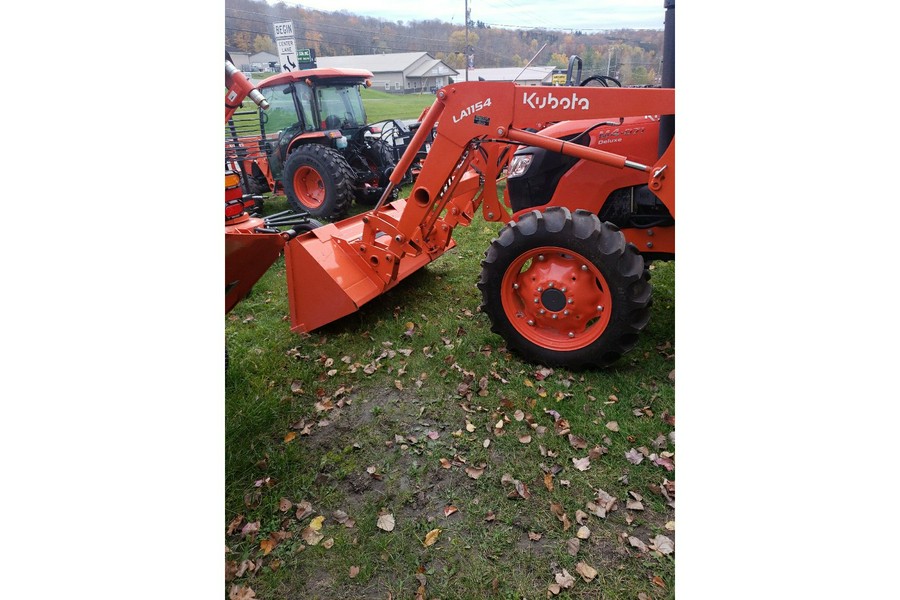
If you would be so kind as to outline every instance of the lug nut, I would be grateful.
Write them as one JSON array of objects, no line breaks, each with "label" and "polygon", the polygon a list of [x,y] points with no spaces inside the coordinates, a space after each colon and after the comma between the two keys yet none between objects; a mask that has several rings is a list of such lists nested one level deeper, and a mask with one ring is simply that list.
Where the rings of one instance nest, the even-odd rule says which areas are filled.
[{"label": "lug nut", "polygon": [[597,311],[600,312],[602,312],[604,308],[603,307],[602,305],[598,305],[597,307]]},{"label": "lug nut", "polygon": [[527,323],[530,326],[534,326],[534,321],[532,320],[528,320]]},{"label": "lug nut", "polygon": [[575,335],[574,332],[569,332],[568,335],[569,338],[574,338]]},{"label": "lug nut", "polygon": [[514,289],[518,290],[519,288],[519,284],[515,283],[513,285],[513,289]]},{"label": "lug nut", "polygon": [[589,268],[585,265],[582,265],[581,268],[582,271],[587,271],[588,269]]}]

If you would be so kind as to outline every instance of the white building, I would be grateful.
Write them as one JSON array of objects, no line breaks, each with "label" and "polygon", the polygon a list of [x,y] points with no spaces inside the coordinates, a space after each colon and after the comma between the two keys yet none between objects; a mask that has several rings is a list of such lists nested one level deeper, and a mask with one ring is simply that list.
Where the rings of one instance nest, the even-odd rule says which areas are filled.
[{"label": "white building", "polygon": [[431,93],[451,82],[451,77],[459,80],[457,71],[442,61],[425,52],[412,52],[407,53],[360,55],[329,57],[317,56],[316,61],[318,67],[346,68],[357,68],[369,70],[373,73],[372,88],[393,93]]},{"label": "white building", "polygon": [[481,79],[488,81],[515,81],[517,84],[527,86],[548,85],[552,85],[552,71],[557,68],[553,66],[531,66],[526,68],[519,67],[487,68],[473,69],[469,71],[469,81],[477,81]]}]

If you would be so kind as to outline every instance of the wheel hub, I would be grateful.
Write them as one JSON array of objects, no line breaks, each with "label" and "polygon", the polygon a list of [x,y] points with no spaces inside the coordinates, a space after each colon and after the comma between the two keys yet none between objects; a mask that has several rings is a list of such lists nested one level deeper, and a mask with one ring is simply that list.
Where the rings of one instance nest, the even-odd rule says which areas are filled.
[{"label": "wheel hub", "polygon": [[544,291],[541,295],[541,302],[547,311],[557,312],[563,310],[566,305],[566,295],[558,289],[554,288],[551,288]]},{"label": "wheel hub", "polygon": [[546,247],[523,253],[505,276],[504,303],[513,324],[522,334],[546,347],[568,349],[588,344],[600,335],[608,322],[609,311],[603,309],[609,305],[610,297],[603,277],[593,264],[563,249]]}]

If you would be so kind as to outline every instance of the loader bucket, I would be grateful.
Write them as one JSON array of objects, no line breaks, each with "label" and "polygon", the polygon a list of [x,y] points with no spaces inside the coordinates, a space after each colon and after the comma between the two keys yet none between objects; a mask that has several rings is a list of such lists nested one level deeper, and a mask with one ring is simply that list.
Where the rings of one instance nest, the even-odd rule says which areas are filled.
[{"label": "loader bucket", "polygon": [[253,286],[279,257],[284,245],[284,240],[279,234],[256,234],[235,228],[231,231],[226,231],[225,238],[225,313],[230,312],[239,301],[244,298]]},{"label": "loader bucket", "polygon": [[[285,246],[285,257],[292,332],[300,333],[308,332],[355,312],[364,304],[397,285],[401,281],[454,246],[455,242],[449,239],[446,247],[437,252],[425,252],[404,258],[397,266],[397,276],[386,282],[375,273],[371,266],[349,243],[360,239],[363,234],[364,220],[370,213],[363,213],[335,223],[328,224],[296,237]],[[382,207],[379,212],[386,217],[399,221],[406,204],[406,200],[397,200]],[[389,240],[385,236],[374,243],[386,245]]]}]

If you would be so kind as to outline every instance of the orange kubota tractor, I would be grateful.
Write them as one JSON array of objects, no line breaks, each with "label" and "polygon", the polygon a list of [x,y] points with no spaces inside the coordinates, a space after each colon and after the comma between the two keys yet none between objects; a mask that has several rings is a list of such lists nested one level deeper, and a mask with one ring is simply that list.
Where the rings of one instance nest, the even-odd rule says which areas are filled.
[{"label": "orange kubota tractor", "polygon": [[[391,119],[369,125],[359,89],[371,84],[372,72],[360,69],[312,68],[280,73],[267,78],[258,85],[257,91],[270,106],[266,109],[234,112],[226,122],[226,156],[234,161],[243,176],[245,192],[255,194],[284,193],[292,209],[307,212],[315,218],[333,218],[343,216],[354,201],[371,207],[379,200],[396,163],[411,138],[418,123]],[[404,174],[409,179],[417,172],[418,165],[416,160]],[[428,139],[420,149],[420,157],[427,153]]]},{"label": "orange kubota tractor", "polygon": [[[482,308],[509,348],[534,363],[575,368],[608,366],[637,343],[638,335],[648,322],[651,287],[640,248],[674,257],[674,228],[665,223],[643,228],[639,219],[625,229],[599,218],[595,200],[623,187],[646,189],[675,223],[675,134],[659,133],[659,156],[634,156],[606,151],[589,130],[598,122],[654,115],[675,118],[675,88],[521,87],[509,82],[460,82],[441,89],[391,176],[378,204],[368,212],[300,234],[284,244],[292,331],[307,332],[347,316],[456,245],[452,238],[453,227],[470,224],[479,206],[486,221],[508,221],[486,251],[478,286],[482,295]],[[550,193],[550,201],[522,207],[513,214],[499,201],[497,181],[509,162],[510,149],[516,145],[569,158],[574,164],[560,178],[568,195]],[[432,128],[436,128],[435,140],[407,199],[387,203]],[[536,132],[535,124],[561,123],[581,120],[582,135],[554,137],[549,127]],[[584,176],[587,171],[574,165],[591,163],[610,181]],[[666,0],[667,39],[670,19],[674,27],[674,1]]]}]

